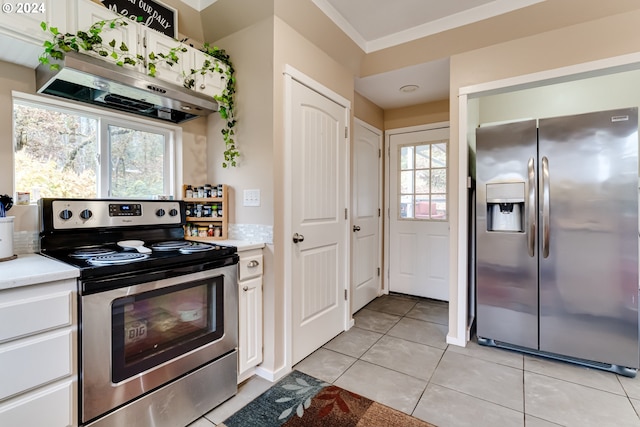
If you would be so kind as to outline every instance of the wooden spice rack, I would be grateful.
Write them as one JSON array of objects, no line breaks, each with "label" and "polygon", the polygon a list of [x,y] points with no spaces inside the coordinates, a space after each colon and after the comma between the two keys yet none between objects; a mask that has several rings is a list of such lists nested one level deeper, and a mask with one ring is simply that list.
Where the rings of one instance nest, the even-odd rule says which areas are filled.
[{"label": "wooden spice rack", "polygon": [[218,237],[209,237],[187,235],[187,229],[185,226],[185,240],[200,241],[207,241],[226,240],[228,237],[228,189],[227,185],[222,185],[222,197],[194,198],[187,198],[185,197],[187,185],[183,185],[183,199],[185,203],[196,205],[198,204],[207,205],[211,205],[214,203],[222,203],[222,216],[212,217],[206,217],[186,216],[186,222],[189,223],[207,227],[211,224],[221,228],[221,235]]}]

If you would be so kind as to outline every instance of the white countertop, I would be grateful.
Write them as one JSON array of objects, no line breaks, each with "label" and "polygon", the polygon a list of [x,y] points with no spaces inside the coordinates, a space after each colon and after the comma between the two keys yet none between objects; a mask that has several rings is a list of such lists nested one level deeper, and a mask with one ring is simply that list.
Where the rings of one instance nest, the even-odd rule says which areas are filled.
[{"label": "white countertop", "polygon": [[21,254],[16,259],[0,262],[0,290],[49,282],[67,279],[79,277],[80,270],[62,262],[51,259],[38,254]]},{"label": "white countertop", "polygon": [[221,246],[236,246],[238,251],[239,252],[246,251],[254,249],[261,249],[265,247],[265,242],[258,242],[242,240],[221,240],[219,241],[215,241],[215,243]]}]

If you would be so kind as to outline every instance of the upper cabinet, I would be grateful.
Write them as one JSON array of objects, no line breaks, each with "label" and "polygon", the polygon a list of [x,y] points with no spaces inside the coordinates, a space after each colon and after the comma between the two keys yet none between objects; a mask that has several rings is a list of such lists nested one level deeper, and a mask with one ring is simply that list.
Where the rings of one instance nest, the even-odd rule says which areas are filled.
[{"label": "upper cabinet", "polygon": [[[101,21],[110,21],[120,16],[103,6],[88,0],[77,0],[76,19],[69,32],[86,31],[95,23]],[[133,56],[141,50],[138,45],[139,35],[139,25],[132,21],[128,25],[118,26],[111,28],[107,25],[103,28],[100,34],[104,44],[108,44],[111,40],[115,40],[115,46],[119,48],[123,42],[126,45]],[[99,54],[92,51],[84,51],[83,53],[101,57]],[[137,71],[144,71],[144,64],[139,64],[136,68]]]},{"label": "upper cabinet", "polygon": [[0,13],[0,33],[16,39],[33,43],[42,46],[45,35],[40,25],[43,21],[56,26],[62,31],[67,31],[67,18],[74,2],[69,0],[39,0],[35,2],[4,1],[2,7],[2,13]]},{"label": "upper cabinet", "polygon": [[[79,31],[88,31],[93,24],[100,21],[110,21],[120,16],[102,5],[89,0],[41,0],[35,3],[4,1],[4,13],[0,13],[0,42],[3,46],[0,59],[36,68],[38,61],[38,57],[43,51],[43,41],[50,39],[51,34],[44,32],[40,25],[42,21],[64,33],[75,33]],[[207,54],[188,45],[182,45],[187,50],[176,52],[179,62],[169,65],[160,59],[156,63],[155,78],[183,87],[186,79],[194,78],[193,90],[209,96],[220,95],[226,86],[225,72],[226,66]],[[134,57],[138,54],[148,59],[150,52],[167,54],[173,49],[180,46],[180,42],[134,21],[129,21],[128,25],[111,28],[107,25],[103,26],[100,36],[109,55],[103,56],[91,51],[80,52],[98,57],[107,61],[112,60],[109,43],[114,39],[117,49],[123,43],[127,46],[129,53]],[[200,73],[190,76],[191,70],[200,70],[206,61],[219,64],[222,73]],[[135,71],[148,74],[148,62],[136,60]]]}]

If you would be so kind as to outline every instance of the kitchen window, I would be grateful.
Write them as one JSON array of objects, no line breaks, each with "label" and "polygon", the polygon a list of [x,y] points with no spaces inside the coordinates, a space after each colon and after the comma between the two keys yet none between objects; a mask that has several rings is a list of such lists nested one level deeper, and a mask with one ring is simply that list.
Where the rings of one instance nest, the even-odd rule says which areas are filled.
[{"label": "kitchen window", "polygon": [[399,196],[399,219],[408,220],[447,220],[447,141],[442,141],[408,145],[399,147],[400,152],[399,161],[399,183],[400,187]]},{"label": "kitchen window", "polygon": [[86,107],[78,108],[73,104],[59,101],[50,101],[31,96],[17,96],[14,92],[14,140],[15,192],[30,192],[32,203],[41,197],[78,198],[130,198],[149,199],[163,195],[173,195],[174,182],[176,133],[175,127],[138,119],[133,120],[128,116],[104,112]]}]

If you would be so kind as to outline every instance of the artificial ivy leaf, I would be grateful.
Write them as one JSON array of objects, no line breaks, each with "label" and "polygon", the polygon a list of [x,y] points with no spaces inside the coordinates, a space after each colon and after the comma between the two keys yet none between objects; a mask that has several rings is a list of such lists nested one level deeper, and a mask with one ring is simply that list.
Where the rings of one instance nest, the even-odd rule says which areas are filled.
[{"label": "artificial ivy leaf", "polygon": [[110,47],[111,46],[113,48],[114,48],[116,43],[115,39],[112,40],[108,43]]},{"label": "artificial ivy leaf", "polygon": [[40,26],[44,32],[45,30],[46,32],[47,26],[46,22],[42,21],[40,24]]},{"label": "artificial ivy leaf", "polygon": [[60,64],[51,64],[50,67],[50,69],[55,70],[59,70],[60,68]]},{"label": "artificial ivy leaf", "polygon": [[98,53],[99,55],[104,57],[108,56],[108,52],[104,50],[99,50]]},{"label": "artificial ivy leaf", "polygon": [[156,54],[155,56],[154,52],[150,52],[152,53],[148,53],[150,54],[148,55],[150,60],[152,60],[152,61],[156,59]]},{"label": "artificial ivy leaf", "polygon": [[121,66],[125,65],[124,64],[122,61],[118,61],[117,63],[116,61],[116,65]]},{"label": "artificial ivy leaf", "polygon": [[114,59],[117,59],[118,58],[118,54],[116,52],[112,52],[110,56]]},{"label": "artificial ivy leaf", "polygon": [[58,35],[59,33],[59,31],[57,27],[50,27],[50,32],[55,35]]},{"label": "artificial ivy leaf", "polygon": [[114,29],[116,25],[115,21],[112,21],[110,24],[110,28],[113,29]]},{"label": "artificial ivy leaf", "polygon": [[49,48],[53,47],[53,43],[47,40],[47,41],[44,42],[43,45],[45,48]]},{"label": "artificial ivy leaf", "polygon": [[123,41],[120,46],[120,50],[124,52],[128,52],[129,50],[127,46]]},{"label": "artificial ivy leaf", "polygon": [[[137,22],[141,22],[143,21],[143,17],[142,16],[138,16],[136,19]],[[126,23],[125,25],[127,25]]]}]

